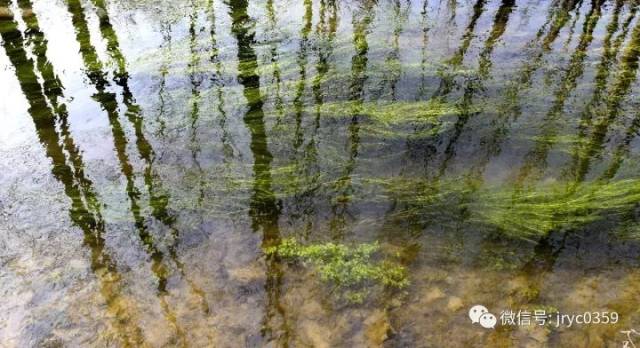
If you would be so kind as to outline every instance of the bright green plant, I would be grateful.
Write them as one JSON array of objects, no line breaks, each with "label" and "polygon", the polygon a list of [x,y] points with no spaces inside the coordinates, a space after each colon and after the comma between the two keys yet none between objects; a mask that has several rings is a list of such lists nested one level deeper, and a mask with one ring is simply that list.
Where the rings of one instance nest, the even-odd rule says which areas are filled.
[{"label": "bright green plant", "polygon": [[333,284],[338,289],[342,290],[340,295],[349,302],[359,303],[363,302],[369,294],[371,288],[377,286],[400,289],[408,286],[407,272],[404,267],[388,260],[374,260],[374,256],[380,251],[379,243],[366,243],[355,246],[351,246],[329,242],[320,244],[302,245],[292,238],[283,240],[280,244],[266,249],[265,254],[272,256],[277,256],[287,260],[300,261],[305,265],[313,267],[320,276],[321,280]]}]

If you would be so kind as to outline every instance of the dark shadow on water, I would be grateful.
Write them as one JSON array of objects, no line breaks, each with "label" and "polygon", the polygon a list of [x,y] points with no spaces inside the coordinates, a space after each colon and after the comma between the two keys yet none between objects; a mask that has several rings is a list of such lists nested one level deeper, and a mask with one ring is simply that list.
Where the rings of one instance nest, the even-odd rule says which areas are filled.
[{"label": "dark shadow on water", "polygon": [[[242,87],[244,97],[248,108],[243,117],[244,123],[250,134],[250,150],[254,157],[253,170],[253,184],[249,207],[249,213],[253,231],[262,233],[262,247],[264,248],[278,244],[281,238],[278,222],[280,215],[280,204],[277,200],[272,187],[272,176],[271,172],[273,156],[269,150],[263,107],[264,103],[260,88],[260,77],[257,73],[258,62],[256,53],[253,47],[255,43],[255,34],[252,21],[247,11],[248,7],[248,0],[232,0],[227,3],[232,21],[231,26],[231,31],[237,42],[237,56],[239,64],[238,80]],[[275,255],[267,257],[266,264],[267,279],[265,285],[266,301],[262,332],[263,338],[268,342],[274,341],[278,346],[287,346],[290,333],[285,312],[281,300],[283,275],[279,258]]]},{"label": "dark shadow on water", "polygon": [[[144,344],[144,337],[131,310],[132,303],[121,293],[122,281],[115,262],[106,250],[104,237],[105,231],[105,222],[102,216],[102,205],[90,179],[84,174],[84,164],[81,154],[70,134],[66,107],[63,103],[63,88],[50,63],[47,59],[47,42],[39,28],[37,18],[33,14],[26,18],[27,31],[20,33],[16,19],[0,19],[0,31],[9,60],[16,70],[21,89],[29,103],[29,110],[40,142],[43,146],[52,164],[52,175],[63,185],[65,194],[71,203],[69,215],[74,224],[82,230],[84,237],[84,245],[89,249],[91,256],[91,268],[100,284],[100,291],[106,302],[109,313],[115,317],[113,324],[124,346],[138,347]],[[37,58],[36,62],[28,58],[26,46],[33,45]],[[20,7],[24,13],[32,7],[28,1],[20,1]],[[0,6],[8,6],[8,1],[2,0]]]},{"label": "dark shadow on water", "polygon": [[332,216],[330,222],[331,237],[335,240],[345,239],[347,220],[349,214],[349,204],[352,198],[353,190],[352,176],[356,168],[360,143],[360,109],[365,99],[365,90],[364,86],[367,79],[367,71],[369,44],[367,38],[371,24],[374,19],[375,1],[367,0],[354,12],[352,20],[353,30],[353,44],[355,52],[351,60],[351,74],[348,95],[348,100],[353,103],[348,114],[352,115],[347,129],[348,141],[348,157],[343,171],[335,184],[335,190],[336,194],[331,209]]}]

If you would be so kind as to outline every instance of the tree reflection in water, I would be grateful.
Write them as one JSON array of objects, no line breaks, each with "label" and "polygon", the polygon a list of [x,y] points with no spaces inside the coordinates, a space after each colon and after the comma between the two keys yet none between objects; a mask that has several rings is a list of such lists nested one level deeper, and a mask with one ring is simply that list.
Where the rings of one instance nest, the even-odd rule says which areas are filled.
[{"label": "tree reflection in water", "polygon": [[[640,297],[638,206],[640,191],[638,172],[638,66],[640,51],[640,22],[637,2],[622,0],[501,1],[307,0],[298,2],[233,0],[150,3],[146,1],[92,0],[0,0],[0,76],[23,100],[0,99],[4,128],[0,151],[6,158],[8,175],[0,176],[0,201],[3,211],[4,251],[1,291],[29,300],[0,304],[8,325],[0,329],[0,342],[9,346],[43,346],[55,342],[70,346],[420,346],[424,341],[433,346],[506,345],[532,341],[551,346],[604,346],[620,339],[619,331],[640,325],[635,306]],[[620,325],[562,330],[504,328],[480,334],[463,320],[467,303],[481,303],[493,310],[555,308],[568,312],[599,308],[620,313]],[[84,278],[70,267],[53,268],[32,251],[52,248],[48,238],[28,240],[28,221],[39,221],[48,235],[81,233],[90,276]],[[388,286],[351,303],[338,292],[353,290],[338,283],[359,268],[334,265],[353,256],[365,279],[383,279],[366,264],[392,260],[406,266],[410,286],[400,289]],[[264,251],[291,240],[303,250],[355,250],[346,258],[314,255],[315,265],[331,264],[336,267],[319,270]],[[30,206],[21,192],[41,192],[48,193],[52,211],[68,211],[69,222]],[[72,245],[55,250],[56,265],[75,264]],[[61,282],[44,290],[41,274],[60,275]],[[45,172],[24,159],[42,157],[51,169]],[[359,259],[357,251],[370,244],[380,248]],[[67,306],[53,308],[50,291]],[[103,333],[89,332],[85,325],[105,328]],[[455,338],[448,334],[450,326],[459,329]]]}]

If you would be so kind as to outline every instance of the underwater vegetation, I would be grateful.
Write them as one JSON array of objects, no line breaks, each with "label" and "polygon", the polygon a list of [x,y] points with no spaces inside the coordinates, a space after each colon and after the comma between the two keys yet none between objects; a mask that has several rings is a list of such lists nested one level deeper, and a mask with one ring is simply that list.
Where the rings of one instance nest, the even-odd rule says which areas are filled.
[{"label": "underwater vegetation", "polygon": [[[457,218],[455,212],[464,210],[472,223],[491,228],[505,237],[526,239],[543,236],[551,231],[572,229],[613,216],[631,213],[640,199],[640,180],[633,178],[610,180],[596,180],[583,182],[563,181],[546,182],[523,188],[516,188],[511,185],[484,185],[478,180],[464,177],[433,180],[417,177],[388,177],[362,174],[351,178],[351,189],[348,194],[341,194],[340,172],[345,166],[331,159],[324,172],[306,180],[296,174],[303,171],[299,164],[289,164],[272,168],[270,181],[274,188],[277,199],[285,204],[294,202],[297,197],[312,194],[318,206],[323,201],[344,201],[359,205],[380,204],[392,201],[397,204],[389,216],[395,219],[438,225]],[[232,175],[219,171],[217,176],[204,179],[203,184],[206,191],[222,198],[203,203],[213,214],[220,214],[233,205],[242,211],[242,202],[247,200],[247,194],[255,183],[252,178],[240,179],[238,175]],[[186,209],[194,208],[196,201],[186,196],[174,203]]]},{"label": "underwater vegetation", "polygon": [[570,230],[604,218],[609,214],[618,215],[625,214],[634,208],[640,198],[640,181],[636,179],[628,179],[609,182],[592,182],[580,184],[570,183],[556,183],[521,192],[504,190],[483,194],[480,200],[475,203],[476,213],[481,217],[483,222],[492,224],[508,235],[525,238],[544,235],[553,230]]},{"label": "underwater vegetation", "polygon": [[[316,108],[315,112],[325,119],[347,119],[355,116],[359,116],[363,133],[371,137],[406,139],[423,138],[433,137],[449,129],[452,122],[446,118],[458,115],[459,111],[456,103],[446,101],[439,98],[433,98],[428,101],[414,102],[403,101],[389,102],[363,102],[355,101],[333,102],[326,103]],[[473,113],[481,110],[480,106],[474,106]],[[314,109],[310,108],[309,113],[313,113]]]},{"label": "underwater vegetation", "polygon": [[319,274],[321,280],[333,286],[333,292],[337,290],[337,296],[353,303],[362,303],[370,294],[375,286],[383,286],[393,289],[402,289],[409,285],[407,270],[402,266],[388,259],[378,260],[380,251],[379,242],[358,244],[354,246],[330,242],[306,245],[302,245],[292,238],[282,240],[280,244],[265,249],[266,255],[279,257],[292,262],[299,262],[311,268]]},{"label": "underwater vegetation", "polygon": [[35,347],[82,346],[313,347],[454,346],[506,346],[521,345],[606,346],[622,327],[608,326],[602,344],[583,329],[539,332],[508,328],[478,334],[477,325],[459,325],[471,300],[495,310],[508,307],[563,312],[589,307],[620,311],[624,327],[639,327],[640,213],[638,78],[640,51],[640,7],[636,0],[485,1],[252,0],[132,1],[108,0],[0,0],[0,96],[0,119],[0,178],[0,293],[0,346]]},{"label": "underwater vegetation", "polygon": [[380,103],[368,102],[364,103],[358,102],[342,102],[326,103],[321,106],[319,110],[322,116],[337,118],[351,116],[358,114],[370,117],[375,122],[385,125],[393,125],[405,123],[435,124],[439,117],[457,115],[457,110],[454,104],[435,98],[425,102],[410,102]]},{"label": "underwater vegetation", "polygon": [[436,183],[418,179],[411,180],[399,179],[382,180],[377,179],[373,181],[381,185],[385,197],[390,197],[404,204],[406,208],[397,210],[398,217],[409,218],[418,221],[433,221],[452,219],[450,214],[437,214],[444,207],[467,211],[471,221],[494,228],[499,234],[513,238],[537,238],[545,235],[552,231],[564,231],[578,228],[603,219],[610,215],[622,215],[631,213],[635,208],[640,197],[640,179],[621,179],[612,181],[568,182],[560,182],[544,183],[523,189],[517,189],[507,185],[497,185],[479,188],[477,181],[454,180]]}]

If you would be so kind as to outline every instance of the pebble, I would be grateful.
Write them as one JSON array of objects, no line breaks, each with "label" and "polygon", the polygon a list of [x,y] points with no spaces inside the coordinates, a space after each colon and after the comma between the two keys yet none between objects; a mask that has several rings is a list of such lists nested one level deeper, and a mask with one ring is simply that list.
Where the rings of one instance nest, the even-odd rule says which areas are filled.
[{"label": "pebble", "polygon": [[365,335],[369,347],[380,347],[385,340],[387,340],[392,329],[389,323],[388,317],[386,313],[380,310],[376,311],[366,319],[364,323],[366,328]]},{"label": "pebble", "polygon": [[457,311],[463,307],[464,305],[462,300],[458,297],[457,297],[454,296],[449,298],[447,306],[448,310],[452,311],[453,312]]},{"label": "pebble", "polygon": [[433,302],[437,300],[445,297],[445,296],[444,292],[440,289],[436,287],[431,289],[425,294],[424,298],[424,302],[429,303]]}]

